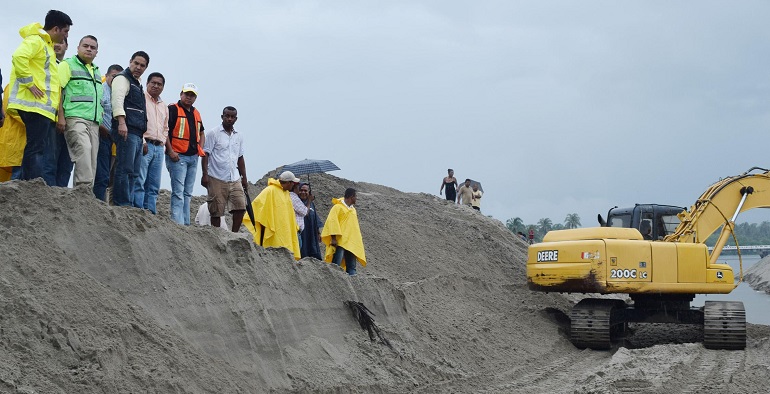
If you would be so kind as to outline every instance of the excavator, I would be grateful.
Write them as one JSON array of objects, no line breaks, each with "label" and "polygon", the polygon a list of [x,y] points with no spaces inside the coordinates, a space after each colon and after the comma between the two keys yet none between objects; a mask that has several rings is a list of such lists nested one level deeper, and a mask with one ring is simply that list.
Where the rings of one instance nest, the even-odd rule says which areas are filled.
[{"label": "excavator", "polygon": [[[687,209],[671,206],[650,204],[610,210],[606,221],[599,216],[600,227],[549,231],[541,243],[530,245],[528,250],[527,273],[528,287],[534,291],[572,293],[627,294],[631,302],[609,298],[585,298],[578,302],[569,313],[570,321],[569,339],[577,348],[610,349],[616,341],[625,335],[629,323],[657,323],[694,324],[703,326],[703,346],[710,349],[744,349],[746,345],[746,316],[743,303],[735,301],[707,301],[699,308],[689,306],[697,294],[728,294],[744,279],[741,264],[738,283],[731,266],[718,262],[722,249],[731,237],[738,246],[734,233],[735,221],[740,213],[755,208],[770,208],[770,170],[754,167],[744,173],[722,179],[713,184]],[[705,243],[706,238],[721,229],[712,252]]]}]

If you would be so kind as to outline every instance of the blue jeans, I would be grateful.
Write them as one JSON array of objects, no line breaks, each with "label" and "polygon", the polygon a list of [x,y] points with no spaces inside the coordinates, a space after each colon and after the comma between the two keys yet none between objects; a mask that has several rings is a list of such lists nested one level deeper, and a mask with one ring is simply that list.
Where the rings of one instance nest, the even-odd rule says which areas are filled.
[{"label": "blue jeans", "polygon": [[43,178],[46,184],[50,186],[56,186],[55,174],[45,171],[54,164],[49,164],[54,159],[54,150],[53,143],[56,131],[54,123],[49,119],[42,115],[36,113],[24,111],[17,111],[25,125],[27,142],[24,151],[21,168],[21,174],[20,179],[25,180],[29,180],[39,178]]},{"label": "blue jeans", "polygon": [[170,175],[172,191],[171,196],[171,219],[177,223],[186,225],[190,225],[190,203],[195,182],[198,160],[198,155],[187,156],[180,153],[178,162],[174,162],[166,155],[166,165]]},{"label": "blue jeans", "polygon": [[161,171],[164,158],[164,145],[157,146],[152,144],[148,144],[148,153],[142,157],[139,173],[135,183],[132,197],[134,206],[138,206],[151,211],[153,214],[157,214],[156,205],[161,179]]},{"label": "blue jeans", "polygon": [[62,187],[67,187],[71,176],[74,164],[71,160],[69,152],[64,134],[57,132],[54,125],[54,129],[51,142],[53,147],[53,155],[52,159],[48,161],[45,170],[55,181],[55,186]]},{"label": "blue jeans", "polygon": [[20,180],[21,178],[21,166],[14,166],[13,165],[12,170],[11,180]]},{"label": "blue jeans", "polygon": [[113,203],[117,206],[131,206],[133,201],[132,196],[133,186],[139,173],[139,169],[142,158],[142,147],[143,141],[141,136],[134,134],[128,133],[126,141],[116,131],[110,132],[114,141],[116,141],[116,167],[113,188]]},{"label": "blue jeans", "polygon": [[106,201],[106,190],[109,185],[110,172],[112,157],[112,138],[105,138],[100,135],[99,140],[99,149],[97,157],[97,164],[93,190],[95,196],[102,201]]},{"label": "blue jeans", "polygon": [[346,272],[351,276],[356,274],[356,269],[357,259],[353,253],[337,245],[332,259],[332,263],[340,266],[344,255],[346,266]]}]

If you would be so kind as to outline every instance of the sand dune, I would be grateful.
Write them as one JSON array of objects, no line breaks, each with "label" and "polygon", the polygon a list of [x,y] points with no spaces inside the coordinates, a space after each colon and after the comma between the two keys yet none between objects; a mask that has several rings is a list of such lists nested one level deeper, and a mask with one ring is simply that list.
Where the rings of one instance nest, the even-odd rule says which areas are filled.
[{"label": "sand dune", "polygon": [[[337,268],[310,258],[295,262],[286,250],[266,250],[251,243],[249,234],[232,234],[212,227],[178,226],[165,217],[162,198],[158,217],[137,209],[111,207],[93,199],[85,189],[48,188],[41,181],[0,183],[0,227],[4,252],[0,262],[0,393],[127,393],[384,392],[617,393],[690,392],[694,393],[765,392],[770,376],[770,326],[750,325],[746,351],[708,351],[699,342],[701,333],[694,327],[637,326],[629,339],[610,352],[574,349],[564,334],[573,297],[530,292],[526,286],[526,246],[498,221],[430,195],[404,193],[384,186],[353,182],[328,175],[312,176],[319,211],[325,218],[332,197],[339,197],[348,185],[358,188],[358,209],[369,265],[352,278]],[[374,319],[393,348],[369,339],[344,303],[348,299],[362,302],[375,314]],[[264,178],[250,190],[253,198],[264,184]]]}]

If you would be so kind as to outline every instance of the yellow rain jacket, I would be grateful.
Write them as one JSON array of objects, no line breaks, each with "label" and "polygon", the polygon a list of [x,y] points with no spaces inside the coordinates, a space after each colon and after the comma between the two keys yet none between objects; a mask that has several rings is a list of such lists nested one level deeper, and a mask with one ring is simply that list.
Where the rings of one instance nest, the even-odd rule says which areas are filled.
[{"label": "yellow rain jacket", "polygon": [[[26,144],[26,130],[24,124],[16,113],[11,114],[6,111],[6,117],[2,128],[0,128],[0,182],[4,182],[10,180],[12,168],[14,166],[20,166],[23,156],[24,149]],[[7,109],[9,84],[7,85],[3,95],[3,101],[2,103],[3,109]]]},{"label": "yellow rain jacket", "polygon": [[[12,65],[9,82],[10,86],[8,109],[10,113],[19,110],[37,113],[55,121],[57,114],[60,98],[60,87],[57,62],[51,38],[39,23],[34,23],[20,28],[19,33],[23,39],[22,43],[14,52],[12,56]],[[36,98],[29,89],[34,84],[46,94],[41,98]]]},{"label": "yellow rain jacket", "polygon": [[[335,248],[331,246],[331,235],[336,235],[337,245],[354,254],[359,263],[365,267],[366,265],[366,259],[362,237],[355,207],[349,207],[344,204],[342,198],[338,199],[332,199],[333,205],[326,220],[321,236],[322,242],[326,245],[326,249],[324,261],[328,263],[332,262]],[[346,265],[343,257],[342,268],[346,270]]]},{"label": "yellow rain jacket", "polygon": [[257,225],[257,230],[252,224],[248,214],[244,215],[243,224],[254,235],[254,242],[258,244],[263,230],[264,232],[262,247],[286,248],[293,252],[295,259],[299,261],[301,257],[298,236],[298,229],[294,211],[289,192],[283,190],[278,179],[268,179],[268,185],[251,203]]}]

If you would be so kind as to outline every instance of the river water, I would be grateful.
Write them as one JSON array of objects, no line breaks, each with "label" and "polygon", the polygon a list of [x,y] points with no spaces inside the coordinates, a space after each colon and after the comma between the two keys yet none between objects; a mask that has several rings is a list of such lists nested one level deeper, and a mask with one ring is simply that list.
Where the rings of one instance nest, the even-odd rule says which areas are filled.
[{"label": "river water", "polygon": [[[693,306],[700,307],[704,305],[705,301],[711,300],[722,301],[743,301],[746,312],[746,320],[750,323],[770,325],[770,315],[766,312],[770,304],[770,295],[761,291],[756,291],[750,287],[747,283],[743,282],[729,294],[719,294],[697,295],[691,304]],[[728,263],[733,269],[737,279],[739,276],[739,261],[737,256],[729,255],[724,255],[719,258],[719,263]],[[747,254],[742,256],[744,275],[746,270],[761,259],[758,255],[751,254]]]}]

